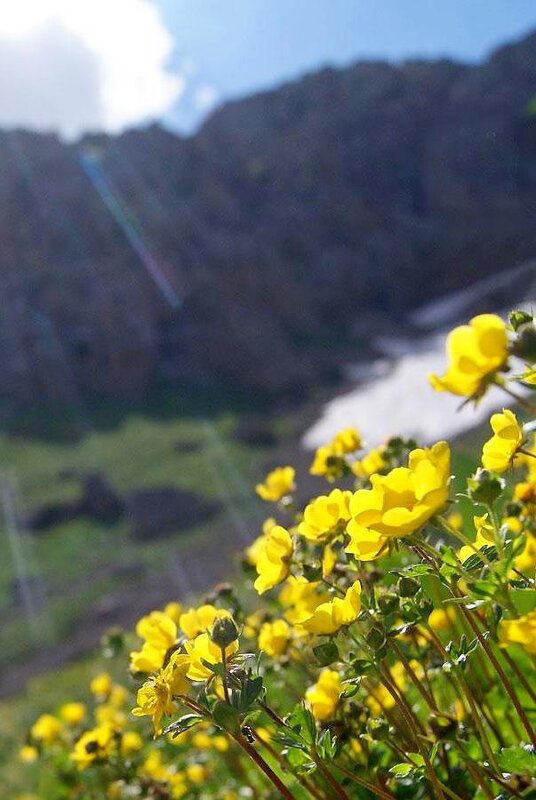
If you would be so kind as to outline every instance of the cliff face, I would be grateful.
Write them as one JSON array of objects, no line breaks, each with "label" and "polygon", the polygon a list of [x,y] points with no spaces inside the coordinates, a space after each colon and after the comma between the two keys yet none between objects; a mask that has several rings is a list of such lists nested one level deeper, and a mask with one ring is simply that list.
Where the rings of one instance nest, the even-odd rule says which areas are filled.
[{"label": "cliff face", "polygon": [[526,110],[536,91],[536,34],[496,52],[481,66],[469,67],[449,62],[361,63],[344,70],[327,69],[279,89],[226,105],[216,112],[194,138],[182,139],[156,127],[115,137],[93,136],[68,146],[53,138],[20,131],[0,132],[0,397],[21,402],[37,398],[97,393],[133,396],[162,378],[202,383],[225,380],[246,388],[282,393],[330,371],[332,347],[367,340],[366,318],[403,319],[410,310],[435,296],[534,256],[536,249],[536,118]]}]

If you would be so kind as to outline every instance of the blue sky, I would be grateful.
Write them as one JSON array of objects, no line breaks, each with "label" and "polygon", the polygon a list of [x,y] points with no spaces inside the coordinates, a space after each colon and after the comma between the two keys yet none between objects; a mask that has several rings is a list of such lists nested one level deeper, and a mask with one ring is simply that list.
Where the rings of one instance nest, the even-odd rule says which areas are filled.
[{"label": "blue sky", "polygon": [[33,130],[55,132],[67,139],[75,139],[88,131],[105,131],[113,134],[162,119],[168,127],[186,133],[194,130],[218,103],[271,87],[327,65],[345,65],[361,58],[382,58],[394,61],[411,57],[436,58],[446,56],[472,62],[483,58],[493,48],[536,29],[536,0],[0,0],[0,127],[25,127]]},{"label": "blue sky", "polygon": [[343,65],[361,58],[382,58],[397,60],[415,56],[433,57],[448,56],[467,61],[480,60],[498,44],[517,38],[536,28],[536,0],[156,0],[165,22],[175,41],[171,65],[185,72],[186,88],[179,100],[165,117],[167,124],[180,130],[189,130],[199,122],[213,104],[227,98],[243,96],[316,69],[325,64]]}]

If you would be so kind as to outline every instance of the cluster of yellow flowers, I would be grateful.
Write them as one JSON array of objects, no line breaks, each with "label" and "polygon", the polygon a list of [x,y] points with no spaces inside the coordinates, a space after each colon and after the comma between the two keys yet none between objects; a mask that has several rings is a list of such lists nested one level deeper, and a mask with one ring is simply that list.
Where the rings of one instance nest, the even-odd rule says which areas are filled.
[{"label": "cluster of yellow flowers", "polygon": [[[299,505],[295,469],[286,465],[273,470],[255,490],[273,509],[260,534],[244,554],[245,581],[237,590],[227,583],[216,588],[203,604],[186,609],[174,602],[141,618],[136,627],[137,644],[130,654],[130,674],[137,687],[132,716],[152,719],[153,742],[139,719],[137,730],[126,729],[125,692],[101,676],[90,687],[98,701],[93,725],[87,729],[85,706],[69,702],[56,717],[46,715],[35,722],[20,756],[28,761],[67,741],[76,774],[99,777],[108,797],[289,798],[437,798],[528,797],[533,790],[536,698],[532,678],[536,653],[536,449],[532,422],[520,416],[532,407],[525,396],[519,396],[519,415],[508,409],[491,416],[492,437],[483,445],[480,467],[468,479],[465,493],[452,497],[451,450],[444,440],[427,447],[395,437],[367,453],[358,430],[349,427],[316,452],[309,472],[339,485]],[[430,376],[433,387],[478,401],[492,385],[513,392],[505,377],[517,357],[524,367],[511,381],[534,387],[533,321],[528,315],[515,311],[508,326],[497,315],[480,315],[451,333],[447,345],[449,364],[444,377]]]}]

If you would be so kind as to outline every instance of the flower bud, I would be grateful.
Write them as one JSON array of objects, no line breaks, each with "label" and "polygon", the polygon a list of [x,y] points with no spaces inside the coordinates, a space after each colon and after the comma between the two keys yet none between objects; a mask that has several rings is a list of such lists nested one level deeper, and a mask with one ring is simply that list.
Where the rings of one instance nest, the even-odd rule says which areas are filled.
[{"label": "flower bud", "polygon": [[504,487],[504,480],[486,470],[479,468],[474,475],[467,479],[468,492],[472,500],[480,504],[488,505],[492,505],[502,492]]},{"label": "flower bud", "polygon": [[380,650],[384,646],[385,642],[385,636],[383,631],[378,628],[375,627],[371,628],[366,637],[367,644],[375,651]]},{"label": "flower bud", "polygon": [[378,602],[379,607],[382,613],[385,615],[389,614],[395,611],[398,607],[399,599],[397,595],[391,592],[387,592],[379,597]]},{"label": "flower bud", "polygon": [[536,327],[532,324],[525,324],[517,330],[517,337],[512,347],[512,353],[517,357],[524,361],[532,363],[536,360]]},{"label": "flower bud", "polygon": [[238,639],[238,629],[234,619],[230,616],[225,616],[223,617],[217,618],[213,621],[210,637],[213,643],[222,649],[226,648]]},{"label": "flower bud", "polygon": [[509,313],[509,323],[515,332],[519,331],[519,328],[528,323],[533,323],[533,318],[531,314],[527,312],[520,310],[514,310]]},{"label": "flower bud", "polygon": [[415,595],[420,590],[420,585],[418,581],[413,578],[405,576],[401,576],[398,582],[397,587],[400,597],[411,597]]},{"label": "flower bud", "polygon": [[367,721],[366,728],[367,726],[367,731],[374,740],[379,741],[386,740],[389,736],[389,724],[384,718],[371,718]]}]

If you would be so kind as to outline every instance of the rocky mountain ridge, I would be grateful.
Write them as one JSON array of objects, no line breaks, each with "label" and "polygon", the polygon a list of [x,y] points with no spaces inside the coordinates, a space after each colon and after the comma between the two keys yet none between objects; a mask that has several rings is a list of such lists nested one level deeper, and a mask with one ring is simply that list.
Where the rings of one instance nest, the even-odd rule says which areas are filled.
[{"label": "rocky mountain ridge", "polygon": [[20,131],[0,131],[0,410],[45,400],[75,403],[91,395],[137,397],[163,381],[207,385],[224,382],[247,390],[273,394],[301,391],[314,381],[333,377],[341,360],[366,352],[370,324],[405,319],[410,311],[437,296],[532,258],[536,252],[536,119],[531,102],[536,94],[536,33],[517,43],[498,49],[481,65],[469,66],[446,61],[411,61],[398,66],[381,62],[363,62],[342,70],[326,69],[269,92],[226,104],[215,112],[196,135],[186,140],[155,126],[114,137],[95,134],[69,146],[56,138]]}]

